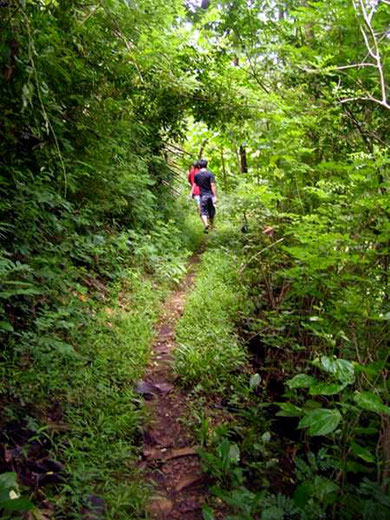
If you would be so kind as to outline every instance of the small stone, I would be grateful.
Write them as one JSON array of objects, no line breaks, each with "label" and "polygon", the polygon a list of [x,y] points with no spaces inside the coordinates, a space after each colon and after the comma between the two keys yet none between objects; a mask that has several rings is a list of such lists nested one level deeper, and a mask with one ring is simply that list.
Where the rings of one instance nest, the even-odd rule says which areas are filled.
[{"label": "small stone", "polygon": [[174,387],[173,386],[173,385],[169,383],[164,382],[162,383],[154,383],[154,387],[162,394],[164,395],[172,391]]},{"label": "small stone", "polygon": [[135,389],[135,392],[140,394],[144,396],[146,400],[147,399],[149,400],[151,399],[155,396],[155,392],[154,385],[151,383],[144,381],[139,381],[136,385],[134,391]]},{"label": "small stone", "polygon": [[148,381],[144,381],[140,380],[136,385],[134,391],[142,395],[147,399],[152,399],[157,394],[165,395],[173,390],[173,385],[167,382],[155,383]]},{"label": "small stone", "polygon": [[163,455],[159,449],[149,449],[147,448],[143,450],[143,456],[147,459],[152,460],[156,460],[160,459],[161,460],[163,459]]}]

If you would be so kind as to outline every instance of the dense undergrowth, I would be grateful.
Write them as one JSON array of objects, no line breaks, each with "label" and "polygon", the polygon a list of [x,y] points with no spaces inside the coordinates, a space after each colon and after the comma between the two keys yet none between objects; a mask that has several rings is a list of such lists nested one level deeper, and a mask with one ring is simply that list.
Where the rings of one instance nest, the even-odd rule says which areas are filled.
[{"label": "dense undergrowth", "polygon": [[[382,343],[387,321],[381,300],[382,289],[365,286],[370,255],[358,255],[360,240],[347,235],[341,211],[340,223],[333,217],[330,224],[325,211],[314,217],[277,211],[276,197],[264,185],[253,191],[244,182],[228,200],[225,221],[210,241],[209,248],[199,269],[199,280],[179,326],[181,346],[177,355],[177,367],[183,384],[190,385],[198,402],[194,407],[190,420],[203,447],[201,454],[204,467],[214,480],[215,507],[221,500],[231,512],[225,518],[244,519],[312,519],[329,518],[362,519],[388,518],[390,507],[386,486],[386,418],[390,410],[384,401],[386,389],[379,390],[380,373],[387,358],[387,347]],[[264,224],[272,225],[276,233],[271,237],[264,234]],[[213,518],[212,503],[204,508],[204,518]],[[244,229],[241,210],[244,205],[246,214]],[[205,321],[210,322],[205,334],[202,326]],[[224,347],[226,358],[222,360],[219,353]],[[313,232],[316,225],[321,227],[321,234]],[[351,280],[359,280],[359,285],[350,285]],[[221,392],[222,400],[215,397]]]},{"label": "dense undergrowth", "polygon": [[[56,518],[77,518],[89,511],[104,507],[107,518],[128,518],[132,514],[142,516],[147,490],[137,477],[136,464],[144,415],[142,399],[134,390],[135,383],[141,378],[147,364],[154,324],[166,291],[181,280],[189,253],[198,247],[200,235],[197,220],[191,215],[179,224],[171,221],[167,224],[158,223],[148,237],[147,251],[139,247],[135,256],[128,250],[116,279],[108,283],[98,280],[92,285],[79,283],[71,290],[68,307],[39,313],[40,321],[48,320],[45,337],[41,329],[34,334],[29,330],[30,344],[22,340],[11,356],[4,357],[2,365],[3,399],[1,437],[6,449],[2,463],[2,471],[15,470],[24,485],[36,490],[32,501],[48,514],[53,506]],[[53,321],[57,327],[55,337],[50,327]],[[66,341],[60,330],[67,331]],[[41,349],[34,344],[35,336]]]},{"label": "dense undergrowth", "polygon": [[[207,154],[219,188],[230,194],[199,271],[199,280],[178,330],[180,345],[176,360],[182,381],[204,407],[194,418],[203,448],[203,463],[214,478],[216,501],[223,500],[237,519],[382,520],[390,515],[389,301],[389,142],[388,125],[389,7],[386,1],[204,1],[200,10],[193,2],[146,0],[141,2],[13,0],[1,3],[0,168],[0,335],[0,417],[2,449],[0,453],[0,510],[29,509],[31,504],[17,497],[21,483],[42,512],[26,513],[72,519],[106,507],[108,518],[142,515],[143,489],[129,482],[142,410],[131,388],[145,364],[152,324],[165,289],[183,275],[185,258],[199,240],[200,224],[177,207],[178,175],[197,156]],[[205,508],[204,517],[212,518],[212,509]]]},{"label": "dense undergrowth", "polygon": [[[40,508],[26,514],[75,519],[105,508],[107,518],[127,518],[141,508],[144,492],[134,479],[134,463],[143,406],[132,388],[145,367],[154,323],[163,295],[184,274],[186,258],[199,242],[193,220],[180,205],[173,183],[177,173],[164,143],[180,134],[184,129],[177,94],[185,106],[191,105],[191,91],[182,79],[184,48],[180,48],[181,38],[173,36],[172,23],[183,11],[179,3],[143,2],[141,6],[108,0],[95,5],[78,2],[31,2],[1,2],[0,167],[0,336],[0,424],[1,432],[0,475],[0,513],[12,517],[32,506],[22,498],[18,499],[14,472],[23,491]],[[158,48],[168,51],[169,58],[161,60]]]},{"label": "dense undergrowth", "polygon": [[[214,6],[198,25],[233,61],[223,69],[224,79],[239,88],[250,112],[243,121],[235,110],[230,120],[196,130],[190,137],[187,149],[193,152],[208,139],[207,152],[218,181],[230,194],[230,220],[235,231],[242,230],[240,241],[228,252],[222,248],[216,253],[223,265],[230,251],[234,259],[240,246],[243,255],[237,267],[240,276],[224,274],[225,279],[236,280],[238,295],[243,288],[249,303],[234,319],[225,314],[226,328],[245,345],[252,368],[247,374],[247,387],[233,385],[218,416],[209,392],[200,399],[208,411],[194,416],[201,441],[207,448],[202,458],[216,482],[215,495],[231,508],[230,516],[239,519],[311,519],[347,520],[387,518],[390,510],[389,479],[389,276],[389,136],[385,129],[389,111],[387,92],[389,57],[388,27],[390,10],[385,2],[278,2],[274,4],[242,1]],[[205,510],[204,518],[212,518],[212,511]],[[377,61],[372,62],[374,47]]]}]

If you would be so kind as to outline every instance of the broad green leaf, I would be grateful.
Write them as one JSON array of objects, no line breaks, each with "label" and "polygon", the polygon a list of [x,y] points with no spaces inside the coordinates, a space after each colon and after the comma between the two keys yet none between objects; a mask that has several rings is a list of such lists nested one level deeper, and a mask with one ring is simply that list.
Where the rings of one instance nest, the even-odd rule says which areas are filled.
[{"label": "broad green leaf", "polygon": [[3,330],[9,332],[13,332],[14,330],[14,329],[10,322],[6,321],[0,321],[0,330]]},{"label": "broad green leaf", "polygon": [[81,357],[79,353],[75,351],[74,347],[70,344],[66,342],[59,339],[55,336],[44,336],[40,338],[40,344],[43,345],[49,349],[54,350],[60,354],[66,357],[73,357],[77,358]]},{"label": "broad green leaf", "polygon": [[260,384],[261,380],[261,376],[257,373],[256,373],[251,376],[249,384],[250,388],[254,388],[258,386]]},{"label": "broad green leaf", "polygon": [[322,503],[327,505],[333,503],[337,499],[338,489],[337,484],[329,479],[316,475],[313,481],[314,494],[318,501]]},{"label": "broad green leaf", "polygon": [[308,428],[308,433],[313,436],[322,435],[326,435],[334,431],[340,422],[341,420],[341,415],[338,410],[334,409],[324,409],[322,408],[309,411],[299,422],[299,428]]},{"label": "broad green leaf", "polygon": [[375,461],[375,455],[372,453],[366,448],[353,441],[351,443],[351,450],[353,454],[359,457],[366,462],[370,463],[374,463]]},{"label": "broad green leaf", "polygon": [[288,403],[276,403],[280,406],[281,410],[275,414],[278,416],[285,417],[298,417],[302,415],[303,413],[302,409],[296,406],[291,403],[287,402]]},{"label": "broad green leaf", "polygon": [[218,448],[222,459],[226,465],[233,463],[238,463],[240,459],[240,450],[237,444],[231,443],[228,439],[224,438],[221,442]]},{"label": "broad green leaf", "polygon": [[333,395],[338,393],[343,390],[346,386],[346,384],[328,383],[319,383],[310,387],[309,392],[312,395]]},{"label": "broad green leaf", "polygon": [[298,374],[286,382],[287,386],[291,389],[300,388],[304,388],[309,387],[317,383],[317,381],[314,377],[304,374]]},{"label": "broad green leaf", "polygon": [[0,474],[0,489],[9,489],[17,487],[17,476],[15,472],[8,472]]},{"label": "broad green leaf", "polygon": [[238,463],[240,459],[240,450],[237,444],[233,443],[232,443],[229,449],[229,460],[235,463]]},{"label": "broad green leaf", "polygon": [[8,511],[27,511],[31,510],[34,506],[28,499],[22,498],[15,498],[17,499],[12,499],[5,501],[1,502],[1,507]]},{"label": "broad green leaf", "polygon": [[265,442],[269,442],[271,439],[271,433],[267,431],[267,432],[264,433],[261,437],[262,441]]},{"label": "broad green leaf", "polygon": [[307,480],[307,481],[302,482],[295,490],[293,497],[294,503],[299,507],[304,507],[313,495],[313,484],[311,481]]},{"label": "broad green leaf", "polygon": [[62,343],[59,342],[54,345],[55,348],[61,355],[73,357],[78,357],[78,353],[74,350],[73,346],[64,342]]},{"label": "broad green leaf", "polygon": [[390,415],[390,407],[384,404],[379,396],[373,392],[358,392],[354,394],[354,399],[357,405],[361,408],[368,411],[375,412],[379,414],[385,414]]},{"label": "broad green leaf", "polygon": [[355,378],[355,371],[353,363],[347,360],[343,359],[331,358],[323,355],[320,359],[315,361],[314,364],[320,368],[328,373],[332,374],[338,380],[343,383],[349,384],[354,382]]},{"label": "broad green leaf", "polygon": [[384,363],[386,363],[382,360],[383,361],[373,362],[366,365],[362,365],[357,363],[355,365],[355,369],[357,372],[361,372],[373,377],[379,374],[382,369],[384,368]]}]

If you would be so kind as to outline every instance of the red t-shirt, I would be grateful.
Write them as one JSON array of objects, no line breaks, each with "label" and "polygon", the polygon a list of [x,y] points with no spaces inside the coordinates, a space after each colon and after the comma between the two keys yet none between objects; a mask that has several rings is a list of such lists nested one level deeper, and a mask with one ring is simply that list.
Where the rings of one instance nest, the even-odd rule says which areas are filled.
[{"label": "red t-shirt", "polygon": [[192,167],[189,172],[188,176],[188,180],[192,187],[194,184],[193,195],[200,195],[200,190],[199,186],[195,184],[194,178],[196,174],[200,171],[199,168],[194,168]]}]

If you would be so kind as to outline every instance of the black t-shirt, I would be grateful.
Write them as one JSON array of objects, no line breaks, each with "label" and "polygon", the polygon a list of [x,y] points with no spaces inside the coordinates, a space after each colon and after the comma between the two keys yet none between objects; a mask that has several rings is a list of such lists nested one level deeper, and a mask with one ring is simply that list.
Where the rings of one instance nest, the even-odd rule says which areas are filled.
[{"label": "black t-shirt", "polygon": [[211,183],[216,183],[215,178],[213,174],[209,171],[206,169],[202,169],[195,175],[194,180],[196,185],[199,186],[200,190],[200,195],[212,194]]}]

